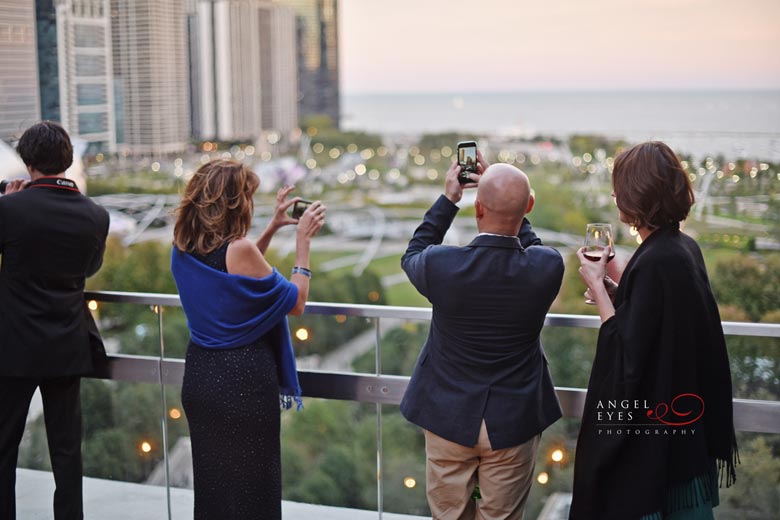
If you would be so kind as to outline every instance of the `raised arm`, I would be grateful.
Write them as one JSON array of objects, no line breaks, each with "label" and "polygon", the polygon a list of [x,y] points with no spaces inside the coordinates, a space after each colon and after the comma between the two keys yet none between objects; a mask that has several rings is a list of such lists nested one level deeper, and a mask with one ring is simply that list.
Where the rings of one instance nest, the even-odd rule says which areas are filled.
[{"label": "raised arm", "polygon": [[290,311],[291,315],[299,316],[303,314],[308,296],[311,276],[310,265],[310,241],[320,230],[324,224],[326,207],[319,201],[315,201],[304,213],[298,222],[296,241],[296,259],[290,281],[298,287],[298,299],[294,308]]},{"label": "raised arm", "polygon": [[[428,296],[427,282],[425,276],[426,247],[441,244],[445,235],[458,211],[456,204],[462,197],[462,191],[464,187],[475,187],[476,183],[468,184],[464,186],[460,185],[458,178],[460,168],[455,161],[448,171],[446,177],[444,195],[440,196],[430,209],[426,213],[421,224],[415,231],[401,262],[402,267],[412,283],[423,296]],[[473,179],[478,180],[478,176],[471,174]]]},{"label": "raised arm", "polygon": [[[298,289],[298,298],[294,307],[289,314],[297,316],[303,314],[308,296],[311,275],[310,266],[310,241],[324,225],[326,207],[319,201],[315,201],[298,221],[296,241],[296,259],[294,272],[289,279]],[[273,271],[272,266],[267,262],[259,246],[247,238],[242,238],[231,243],[227,249],[226,260],[228,273],[258,278],[270,275]]]}]

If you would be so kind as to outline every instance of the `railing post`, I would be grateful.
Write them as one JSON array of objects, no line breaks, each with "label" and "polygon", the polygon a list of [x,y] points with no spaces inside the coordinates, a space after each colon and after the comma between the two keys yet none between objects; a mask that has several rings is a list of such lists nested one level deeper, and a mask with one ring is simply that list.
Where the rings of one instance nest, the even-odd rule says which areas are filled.
[{"label": "railing post", "polygon": [[[377,423],[377,507],[379,520],[382,520],[383,514],[383,481],[382,477],[383,465],[382,426],[382,407],[381,403],[376,403]],[[381,340],[380,317],[375,317],[375,330],[376,334],[375,343],[375,359],[376,375],[381,377],[381,353],[380,344]]]},{"label": "railing post", "polygon": [[165,356],[163,330],[163,307],[157,304],[155,307],[158,318],[158,327],[160,354],[159,361],[159,371],[158,369],[160,387],[162,412],[161,417],[163,450],[165,473],[165,481],[167,504],[168,520],[172,520],[172,515],[170,485],[169,457],[168,448],[167,423],[167,401],[165,393],[165,388],[163,376],[164,356]]}]

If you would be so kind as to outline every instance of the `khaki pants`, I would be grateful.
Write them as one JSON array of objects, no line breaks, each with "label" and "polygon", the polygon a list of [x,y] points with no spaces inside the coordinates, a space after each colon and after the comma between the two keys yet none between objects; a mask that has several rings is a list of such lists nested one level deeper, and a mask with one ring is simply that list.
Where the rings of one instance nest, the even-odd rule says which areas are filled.
[{"label": "khaki pants", "polygon": [[[470,448],[451,442],[425,430],[427,465],[426,463],[427,495],[433,520],[464,520],[468,519],[489,520],[522,520],[532,481],[540,436],[536,436],[521,445],[499,450],[492,450],[483,419],[477,444]],[[471,499],[477,480],[482,498],[476,502]]]}]

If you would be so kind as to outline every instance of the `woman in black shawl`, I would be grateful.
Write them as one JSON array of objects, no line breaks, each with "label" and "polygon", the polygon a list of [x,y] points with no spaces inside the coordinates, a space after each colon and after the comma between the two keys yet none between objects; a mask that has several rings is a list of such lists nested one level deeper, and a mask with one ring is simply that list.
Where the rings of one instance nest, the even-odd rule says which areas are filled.
[{"label": "woman in black shawl", "polygon": [[738,457],[733,422],[730,368],[718,309],[712,293],[701,251],[693,239],[680,231],[679,223],[687,217],[694,200],[690,181],[677,156],[662,142],[646,142],[621,153],[615,160],[612,183],[621,221],[635,226],[643,241],[625,268],[618,286],[605,277],[607,254],[598,262],[588,261],[581,250],[577,253],[582,264],[579,271],[588,288],[586,295],[595,300],[602,321],[576,452],[571,520],[696,520],[713,518],[712,508],[718,504],[718,480],[728,486],[735,481],[735,465]]}]

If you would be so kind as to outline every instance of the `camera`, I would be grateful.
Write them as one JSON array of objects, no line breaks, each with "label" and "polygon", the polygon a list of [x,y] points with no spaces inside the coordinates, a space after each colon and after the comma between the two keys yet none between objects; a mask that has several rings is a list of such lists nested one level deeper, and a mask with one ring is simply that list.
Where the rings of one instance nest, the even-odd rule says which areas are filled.
[{"label": "camera", "polygon": [[470,179],[469,174],[478,172],[477,167],[477,144],[473,141],[463,141],[458,143],[457,147],[458,165],[461,167],[461,171],[458,177],[459,182],[462,184],[466,184],[474,182]]},{"label": "camera", "polygon": [[295,202],[292,212],[291,217],[294,219],[300,219],[306,210],[313,202],[306,200],[300,200]]}]

